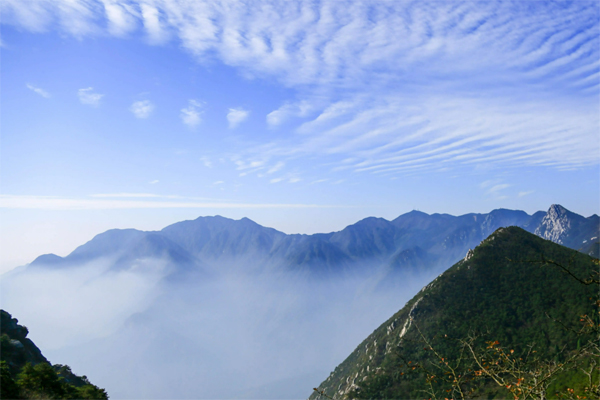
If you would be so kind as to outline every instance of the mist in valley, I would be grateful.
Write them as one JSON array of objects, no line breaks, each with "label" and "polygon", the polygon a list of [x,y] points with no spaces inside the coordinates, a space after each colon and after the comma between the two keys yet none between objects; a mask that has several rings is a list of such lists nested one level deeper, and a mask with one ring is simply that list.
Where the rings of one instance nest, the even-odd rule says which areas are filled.
[{"label": "mist in valley", "polygon": [[248,257],[240,257],[237,263],[232,260],[183,268],[166,259],[146,258],[115,269],[115,258],[105,258],[84,264],[65,267],[38,265],[5,275],[2,280],[2,305],[30,329],[30,337],[53,363],[68,364],[75,373],[86,374],[91,381],[107,390],[111,398],[304,398],[371,332],[394,313],[435,275],[436,271],[390,275],[377,260],[353,265],[341,273],[310,273],[311,267],[296,270],[255,265]]}]

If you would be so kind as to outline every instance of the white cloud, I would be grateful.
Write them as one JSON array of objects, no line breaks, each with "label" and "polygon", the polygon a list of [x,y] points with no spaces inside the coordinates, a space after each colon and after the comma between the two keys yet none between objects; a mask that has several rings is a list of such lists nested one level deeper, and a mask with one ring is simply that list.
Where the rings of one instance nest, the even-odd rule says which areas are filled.
[{"label": "white cloud", "polygon": [[508,2],[434,2],[428,1],[383,3],[379,2],[326,0],[319,2],[298,2],[296,7],[262,2],[255,2],[240,6],[225,0],[202,2],[131,0],[41,0],[37,1],[5,0],[2,9],[4,22],[40,32],[54,26],[76,37],[108,33],[118,37],[143,27],[151,43],[163,43],[171,37],[177,37],[183,47],[200,59],[215,57],[229,65],[242,68],[246,73],[276,77],[287,85],[337,83],[354,87],[373,80],[412,77],[486,70],[487,79],[501,78],[507,70],[522,77],[539,70],[545,76],[554,75],[558,79],[576,66],[589,64],[598,60],[597,31],[597,5],[593,2],[574,2],[566,5],[550,2],[536,2],[531,6]]},{"label": "white cloud", "polygon": [[506,184],[498,184],[493,186],[486,192],[491,193],[496,193],[507,188],[511,186],[512,185]]},{"label": "white cloud", "polygon": [[3,23],[11,24],[21,26],[33,32],[43,32],[55,25],[64,32],[77,38],[81,38],[88,35],[98,34],[103,29],[96,24],[100,18],[97,12],[103,9],[95,1],[69,0],[42,0],[34,1],[12,0],[4,0],[1,5],[2,11]]},{"label": "white cloud", "polygon": [[267,171],[267,174],[271,174],[276,172],[282,169],[285,165],[285,163],[283,162],[279,162],[276,164]]},{"label": "white cloud", "polygon": [[254,171],[256,170],[263,169],[266,162],[265,160],[253,160],[246,162],[245,162],[241,160],[236,160],[234,161],[237,170],[250,170]]},{"label": "white cloud", "polygon": [[150,43],[155,44],[163,43],[169,39],[169,35],[164,23],[161,21],[159,9],[147,3],[141,3],[140,6],[143,24],[149,39]]},{"label": "white cloud", "polygon": [[289,117],[291,113],[291,108],[289,105],[285,105],[276,110],[273,111],[266,116],[266,121],[269,126],[275,126],[279,125],[285,121]]},{"label": "white cloud", "polygon": [[148,183],[150,184],[155,184],[159,183],[159,180],[153,180]]},{"label": "white cloud", "polygon": [[78,90],[78,95],[79,99],[82,104],[90,105],[96,107],[99,105],[101,98],[105,95],[93,92],[93,87],[89,87],[87,88],[83,88]]},{"label": "white cloud", "polygon": [[518,197],[523,197],[531,194],[535,192],[536,191],[522,191],[518,193]]},{"label": "white cloud", "polygon": [[269,126],[274,127],[283,123],[291,117],[303,117],[305,116],[314,109],[314,105],[309,102],[305,100],[298,103],[291,104],[287,103],[282,106],[278,109],[273,111],[266,116],[266,121]]},{"label": "white cloud", "polygon": [[132,5],[125,3],[121,3],[117,0],[100,0],[103,4],[108,22],[108,30],[111,35],[118,36],[123,36],[132,31],[136,28],[137,22],[140,15]]},{"label": "white cloud", "polygon": [[22,1],[16,0],[6,0],[1,3],[4,22],[6,22],[21,26],[30,31],[35,32],[41,32],[45,31],[49,22],[52,18],[52,11],[47,9],[46,8],[44,2],[33,2],[25,6]]},{"label": "white cloud", "polygon": [[[597,165],[600,146],[596,136],[600,125],[596,103],[600,91],[597,4],[593,2],[411,2],[330,1],[298,2],[295,8],[276,3],[252,2],[243,6],[224,0],[205,2],[118,0],[62,0],[31,2],[7,0],[3,1],[3,22],[37,32],[56,27],[73,36],[108,34],[119,35],[143,28],[151,43],[162,43],[173,37],[201,62],[214,60],[236,68],[242,75],[264,77],[294,90],[296,97],[265,116],[270,128],[318,113],[317,117],[289,129],[301,135],[289,135],[247,151],[247,159],[268,153],[270,157],[302,156],[335,158],[330,167],[379,174],[438,171],[442,162],[444,167],[486,165],[492,167],[543,165],[561,169]],[[191,127],[201,123],[203,108],[192,103],[181,111],[181,119]],[[228,121],[232,128],[241,122],[235,118]],[[336,160],[342,159],[356,159],[348,164]]]},{"label": "white cloud", "polygon": [[140,100],[142,101],[137,101],[133,103],[130,107],[130,111],[138,118],[143,119],[148,118],[154,109],[154,105],[148,100]]},{"label": "white cloud", "polygon": [[236,108],[230,108],[227,117],[230,129],[234,129],[236,127],[242,122],[249,116],[249,111],[248,111],[241,108],[234,109]]},{"label": "white cloud", "polygon": [[39,95],[45,98],[49,98],[51,97],[49,93],[46,91],[40,88],[34,86],[28,83],[26,86],[28,88]]},{"label": "white cloud", "polygon": [[437,96],[413,94],[409,99],[400,92],[377,97],[365,97],[350,109],[324,124],[320,122],[317,130],[313,124],[320,116],[301,125],[297,134],[246,150],[246,158],[260,156],[273,158],[292,157],[329,158],[332,170],[348,170],[381,174],[392,174],[413,172],[423,174],[440,168],[483,167],[490,169],[520,166],[546,165],[557,168],[576,167],[596,164],[600,144],[597,137],[600,118],[592,105],[584,103],[565,104],[560,101],[545,101],[517,102],[505,96]]},{"label": "white cloud", "polygon": [[193,99],[189,99],[188,107],[181,109],[180,116],[183,122],[187,125],[192,128],[196,126],[202,122],[202,118],[201,117],[203,112],[202,109],[204,103]]}]

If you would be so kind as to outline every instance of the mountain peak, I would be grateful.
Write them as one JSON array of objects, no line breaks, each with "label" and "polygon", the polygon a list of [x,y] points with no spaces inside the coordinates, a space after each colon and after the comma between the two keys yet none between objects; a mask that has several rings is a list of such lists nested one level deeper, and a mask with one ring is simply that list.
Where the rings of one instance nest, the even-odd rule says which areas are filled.
[{"label": "mountain peak", "polygon": [[419,210],[414,209],[409,212],[404,214],[405,215],[424,215],[426,216],[430,214],[428,214]]},{"label": "mountain peak", "polygon": [[545,239],[561,244],[563,243],[564,238],[571,227],[571,222],[567,214],[567,210],[560,205],[554,204],[550,208],[542,220],[539,227],[535,230],[535,234]]},{"label": "mountain peak", "polygon": [[193,221],[200,221],[198,222],[207,221],[214,221],[231,220],[231,219],[224,217],[220,215],[216,215],[212,216],[200,216]]},{"label": "mountain peak", "polygon": [[592,223],[581,216],[571,212],[562,206],[554,203],[542,219],[539,226],[535,230],[535,234],[543,238],[559,244],[569,245],[564,241],[573,241],[571,236],[575,237],[581,226]]},{"label": "mountain peak", "polygon": [[390,223],[389,221],[383,218],[377,217],[371,217],[373,216],[362,219],[353,225],[349,225],[351,226],[355,226],[359,225],[366,226],[389,225]]},{"label": "mountain peak", "polygon": [[[368,398],[409,399],[420,398],[424,386],[428,383],[420,372],[409,375],[399,371],[410,371],[406,359],[418,365],[436,365],[439,361],[422,343],[431,348],[443,349],[443,356],[453,363],[465,362],[456,339],[449,340],[444,338],[466,338],[474,332],[481,332],[485,340],[496,340],[516,352],[525,351],[533,336],[543,332],[542,341],[534,343],[539,356],[549,359],[556,357],[551,348],[575,348],[579,338],[575,331],[565,333],[558,337],[546,334],[557,330],[549,314],[560,321],[591,312],[592,307],[588,300],[597,289],[581,284],[574,279],[565,279],[562,270],[551,265],[541,267],[528,262],[509,260],[525,260],[548,256],[563,265],[569,264],[576,275],[585,276],[597,268],[591,259],[585,255],[535,236],[518,227],[509,227],[498,229],[475,249],[468,251],[464,260],[459,262],[429,283],[402,308],[366,338],[318,387],[327,397],[338,399]],[[446,388],[441,380],[439,385],[432,381],[432,390],[441,391]],[[541,300],[534,305],[530,299],[533,295]],[[320,396],[314,392],[309,400],[315,400]],[[508,397],[498,393],[496,397]]]},{"label": "mountain peak", "polygon": [[430,216],[429,214],[417,210],[413,210],[409,212],[401,215],[391,221],[393,225],[400,226],[408,226],[417,224],[422,223],[428,220]]},{"label": "mountain peak", "polygon": [[246,217],[244,217],[239,220],[241,224],[242,223],[251,226],[262,226],[254,221]]},{"label": "mountain peak", "polygon": [[59,263],[63,261],[63,258],[59,256],[52,253],[48,253],[50,254],[46,254],[38,256],[30,265],[34,266],[41,265],[54,265]]},{"label": "mountain peak", "polygon": [[565,208],[562,206],[558,204],[554,204],[549,207],[548,214],[555,216],[558,216],[565,215],[570,212]]}]

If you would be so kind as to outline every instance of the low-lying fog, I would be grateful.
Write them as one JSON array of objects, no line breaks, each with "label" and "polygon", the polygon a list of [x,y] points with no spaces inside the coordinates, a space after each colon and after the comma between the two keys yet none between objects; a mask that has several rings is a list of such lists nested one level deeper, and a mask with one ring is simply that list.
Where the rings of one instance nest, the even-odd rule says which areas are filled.
[{"label": "low-lying fog", "polygon": [[48,267],[32,268],[2,276],[2,306],[30,330],[29,336],[51,362],[70,365],[75,373],[87,376],[95,384],[106,389],[111,399],[164,398],[306,398],[351,351],[376,328],[398,310],[419,290],[433,278],[434,271],[425,276],[398,276],[393,283],[382,284],[377,265],[362,265],[352,269],[355,273],[317,278],[292,272],[262,272],[250,265],[232,270],[214,266],[210,273],[170,275],[175,267],[159,260],[145,260],[126,270],[111,270],[111,260],[59,269]]}]

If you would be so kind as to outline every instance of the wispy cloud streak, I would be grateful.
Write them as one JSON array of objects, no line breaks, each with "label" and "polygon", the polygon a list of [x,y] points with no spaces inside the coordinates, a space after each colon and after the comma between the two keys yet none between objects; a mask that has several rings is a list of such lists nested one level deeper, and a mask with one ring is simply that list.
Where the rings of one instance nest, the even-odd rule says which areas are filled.
[{"label": "wispy cloud streak", "polygon": [[583,167],[596,164],[600,143],[597,133],[600,122],[592,104],[576,103],[572,105],[533,101],[511,104],[511,99],[501,97],[493,99],[478,96],[470,98],[426,97],[416,96],[408,100],[396,94],[383,99],[366,98],[363,102],[338,104],[334,103],[315,118],[300,126],[297,131],[304,133],[267,145],[261,145],[247,151],[249,157],[263,156],[281,160],[318,155],[330,160],[337,170],[343,169],[364,172],[391,173],[412,170],[424,172],[444,166],[476,166],[497,167],[535,165]]},{"label": "wispy cloud streak", "polygon": [[[432,1],[382,2],[354,1],[297,1],[292,4],[266,1],[244,4],[226,1],[202,2],[171,1],[61,0],[38,2],[30,7],[19,1],[3,1],[3,23],[14,24],[36,32],[56,27],[76,37],[106,33],[118,36],[142,28],[152,44],[175,39],[200,62],[213,59],[242,70],[244,74],[273,79],[288,87],[302,88],[300,97],[286,101],[266,115],[266,125],[276,130],[284,124],[300,135],[285,135],[271,142],[244,149],[238,161],[247,165],[258,158],[284,163],[291,157],[320,155],[323,163],[356,172],[391,173],[410,170],[423,171],[449,166],[488,164],[495,167],[530,165],[543,165],[558,168],[597,165],[600,148],[597,103],[600,97],[600,5],[594,1],[560,2],[459,1],[445,2]],[[181,120],[192,128],[202,121],[202,104],[194,100],[181,110]],[[229,127],[234,128],[249,115],[242,109],[230,109],[228,116]],[[86,88],[80,94],[88,104],[98,104],[101,96]],[[62,24],[68,17],[74,27]]]},{"label": "wispy cloud streak", "polygon": [[28,83],[27,85],[26,83],[26,87],[39,95],[45,98],[49,98],[51,97],[49,93],[46,91],[38,87],[36,87]]},{"label": "wispy cloud streak", "polygon": [[[95,34],[107,29],[109,34],[120,35],[143,26],[150,39],[156,42],[167,40],[172,32],[190,52],[202,57],[212,52],[228,64],[252,69],[259,73],[277,74],[288,83],[346,82],[369,75],[388,75],[393,72],[405,72],[412,68],[424,68],[430,73],[452,70],[461,71],[491,67],[487,73],[498,74],[506,66],[514,72],[532,72],[542,69],[544,74],[560,74],[563,69],[575,62],[588,63],[598,60],[598,4],[592,0],[568,3],[491,1],[486,3],[468,1],[443,3],[430,1],[385,3],[350,1],[296,2],[292,8],[287,4],[266,1],[247,4],[236,4],[226,1],[205,2],[153,1],[100,1],[66,0],[40,1],[33,4],[12,0],[6,0],[2,7],[6,22],[20,25],[34,31],[47,29],[58,22],[60,28],[74,35]],[[62,25],[69,18],[70,26]]]},{"label": "wispy cloud streak", "polygon": [[[227,64],[251,69],[260,74],[275,74],[288,83],[328,83],[335,81],[347,84],[382,78],[389,79],[392,74],[409,72],[417,67],[425,77],[432,74],[487,69],[488,74],[500,77],[508,72],[519,75],[529,73],[560,75],[578,67],[598,60],[599,6],[594,1],[563,2],[516,2],[496,1],[484,2],[462,1],[443,3],[430,1],[385,3],[350,1],[296,2],[292,5],[267,1],[241,5],[222,0],[213,2],[86,0],[49,0],[32,3],[8,0],[2,6],[5,23],[17,24],[33,31],[47,30],[58,22],[59,27],[74,35],[98,34],[104,29],[117,36],[143,27],[152,41],[164,41],[172,35],[178,38],[186,49],[200,57],[214,54]],[[62,24],[67,18],[72,23],[68,26]]]}]

